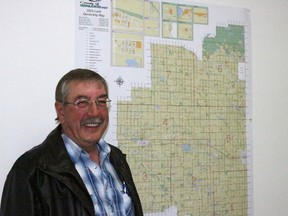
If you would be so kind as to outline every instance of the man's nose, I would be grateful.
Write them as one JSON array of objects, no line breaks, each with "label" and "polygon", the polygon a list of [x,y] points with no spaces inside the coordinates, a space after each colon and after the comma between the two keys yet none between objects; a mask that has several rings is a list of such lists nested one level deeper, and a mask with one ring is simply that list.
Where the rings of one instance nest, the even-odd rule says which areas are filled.
[{"label": "man's nose", "polygon": [[99,113],[99,108],[97,104],[97,101],[93,101],[93,102],[89,104],[88,110],[88,114],[93,115],[95,115]]}]

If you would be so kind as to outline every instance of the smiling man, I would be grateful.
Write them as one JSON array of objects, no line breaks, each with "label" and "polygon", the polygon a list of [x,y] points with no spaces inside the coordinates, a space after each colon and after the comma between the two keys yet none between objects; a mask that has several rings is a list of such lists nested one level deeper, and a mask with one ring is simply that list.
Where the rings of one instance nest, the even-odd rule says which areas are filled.
[{"label": "smiling man", "polygon": [[124,154],[117,148],[105,142],[102,137],[107,128],[109,121],[109,110],[110,102],[107,83],[104,78],[97,73],[87,69],[75,69],[64,75],[59,82],[56,88],[56,98],[55,107],[57,115],[56,119],[59,124],[47,137],[42,143],[24,154],[16,161],[7,177],[2,196],[0,216],[76,216],[113,215],[117,216],[128,215],[143,216],[141,204],[131,173]]}]

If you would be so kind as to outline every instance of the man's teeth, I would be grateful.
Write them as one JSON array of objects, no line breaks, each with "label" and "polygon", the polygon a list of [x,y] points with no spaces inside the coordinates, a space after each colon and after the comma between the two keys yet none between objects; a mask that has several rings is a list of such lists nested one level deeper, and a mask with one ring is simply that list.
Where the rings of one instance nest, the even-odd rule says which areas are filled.
[{"label": "man's teeth", "polygon": [[99,125],[99,123],[91,124],[93,123],[89,124],[85,124],[85,126],[90,127],[95,127]]}]

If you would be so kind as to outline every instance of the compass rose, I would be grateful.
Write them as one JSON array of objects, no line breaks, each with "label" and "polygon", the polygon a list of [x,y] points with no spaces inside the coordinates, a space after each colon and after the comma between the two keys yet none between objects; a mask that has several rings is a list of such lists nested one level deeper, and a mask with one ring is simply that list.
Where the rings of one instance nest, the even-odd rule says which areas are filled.
[{"label": "compass rose", "polygon": [[118,86],[120,87],[122,87],[120,86],[124,84],[124,80],[119,76],[115,81]]}]

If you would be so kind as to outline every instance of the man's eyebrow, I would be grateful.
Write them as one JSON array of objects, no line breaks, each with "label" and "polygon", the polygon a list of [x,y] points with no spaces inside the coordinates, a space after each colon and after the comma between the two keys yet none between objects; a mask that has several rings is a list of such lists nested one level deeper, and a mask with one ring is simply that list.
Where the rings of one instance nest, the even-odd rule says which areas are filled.
[{"label": "man's eyebrow", "polygon": [[97,98],[108,98],[108,94],[102,94],[104,95],[101,95]]},{"label": "man's eyebrow", "polygon": [[[75,100],[84,99],[89,99],[89,97],[85,95],[77,95],[75,98]],[[108,98],[108,94],[104,94],[100,95],[97,99],[102,98]]]},{"label": "man's eyebrow", "polygon": [[75,98],[75,100],[82,99],[88,99],[88,97],[84,95],[77,95]]}]

